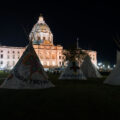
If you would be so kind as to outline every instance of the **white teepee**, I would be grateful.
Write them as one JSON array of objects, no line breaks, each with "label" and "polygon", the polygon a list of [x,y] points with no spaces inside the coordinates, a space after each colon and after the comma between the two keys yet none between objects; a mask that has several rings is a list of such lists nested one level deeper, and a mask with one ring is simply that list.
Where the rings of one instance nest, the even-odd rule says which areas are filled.
[{"label": "white teepee", "polygon": [[118,66],[119,63],[120,65],[120,51],[117,50],[117,56],[116,57],[117,61],[116,61]]},{"label": "white teepee", "polygon": [[96,67],[91,61],[90,57],[88,56],[86,56],[83,62],[80,67],[83,72],[84,75],[88,78],[100,78],[101,76]]},{"label": "white teepee", "polygon": [[116,66],[107,78],[104,82],[105,84],[116,85],[120,85],[120,64]]},{"label": "white teepee", "polygon": [[73,79],[76,80],[74,79],[79,80],[86,80],[86,78],[83,73],[79,67],[77,62],[70,62],[63,72],[62,73],[59,78],[61,80],[68,80]]},{"label": "white teepee", "polygon": [[32,43],[31,41],[23,54],[11,72],[9,76],[3,83],[1,86],[1,88],[16,89],[41,89],[45,88],[54,87],[54,85],[49,81],[47,76],[45,72],[44,71],[43,66],[42,66],[38,57],[32,45]]},{"label": "white teepee", "polygon": [[120,85],[120,53],[118,50],[117,52],[117,65],[116,66],[107,78],[104,82],[105,84],[116,85]]}]

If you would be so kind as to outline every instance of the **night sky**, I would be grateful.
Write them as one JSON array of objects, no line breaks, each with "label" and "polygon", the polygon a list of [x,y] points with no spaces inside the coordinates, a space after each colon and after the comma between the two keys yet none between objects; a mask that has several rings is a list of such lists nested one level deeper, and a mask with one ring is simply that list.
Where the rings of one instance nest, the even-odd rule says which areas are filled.
[{"label": "night sky", "polygon": [[95,1],[93,2],[85,0],[81,2],[77,2],[76,0],[72,1],[71,2],[66,0],[66,2],[50,1],[49,2],[44,0],[44,2],[39,0],[39,2],[37,1],[15,2],[6,3],[2,3],[0,9],[0,41],[2,45],[17,46],[24,46],[28,44],[28,40],[26,38],[26,34],[24,30],[25,27],[27,33],[28,35],[34,25],[38,20],[39,15],[40,17],[40,13],[42,13],[47,24],[48,24],[52,31],[54,36],[54,43],[55,45],[59,44],[63,46],[65,49],[70,47],[71,46],[76,43],[76,40],[78,36],[79,38],[79,46],[84,49],[89,49],[96,50],[98,54],[98,61],[101,62],[108,62],[112,64],[116,63],[115,62],[116,56],[116,47],[115,43],[112,38],[116,36],[116,34],[120,35],[120,13],[119,4],[115,3],[105,3],[101,0],[96,2]]}]

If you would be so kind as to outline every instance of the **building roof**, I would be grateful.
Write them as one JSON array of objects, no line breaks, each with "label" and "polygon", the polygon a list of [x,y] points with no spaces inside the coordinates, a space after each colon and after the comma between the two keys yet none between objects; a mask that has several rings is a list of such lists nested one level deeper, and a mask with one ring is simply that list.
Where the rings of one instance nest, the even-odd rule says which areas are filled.
[{"label": "building roof", "polygon": [[20,49],[25,49],[25,47],[18,47],[8,46],[4,46],[0,45],[0,48],[7,48]]}]

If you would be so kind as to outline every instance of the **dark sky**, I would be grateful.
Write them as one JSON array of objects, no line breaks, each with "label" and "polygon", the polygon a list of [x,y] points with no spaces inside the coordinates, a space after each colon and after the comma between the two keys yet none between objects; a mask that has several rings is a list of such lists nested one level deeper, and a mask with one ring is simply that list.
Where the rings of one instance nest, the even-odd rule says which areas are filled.
[{"label": "dark sky", "polygon": [[76,43],[76,38],[79,37],[79,46],[84,49],[89,49],[96,50],[98,54],[98,62],[102,61],[109,62],[112,64],[116,63],[115,62],[116,56],[116,46],[113,40],[113,36],[116,36],[116,34],[120,35],[120,13],[119,4],[110,2],[106,3],[102,0],[95,1],[93,2],[86,0],[82,0],[82,2],[79,2],[75,0],[70,2],[70,1],[65,0],[60,2],[56,1],[49,1],[49,2],[44,0],[40,1],[35,1],[35,0],[31,2],[29,1],[19,2],[19,1],[1,4],[0,11],[0,41],[2,45],[17,46],[23,46],[27,45],[28,41],[25,38],[25,33],[23,27],[25,28],[28,34],[31,30],[33,26],[37,21],[39,16],[41,12],[42,13],[44,17],[47,24],[48,24],[52,31],[54,36],[54,44],[59,44],[64,46],[64,48],[68,48],[72,45]]}]

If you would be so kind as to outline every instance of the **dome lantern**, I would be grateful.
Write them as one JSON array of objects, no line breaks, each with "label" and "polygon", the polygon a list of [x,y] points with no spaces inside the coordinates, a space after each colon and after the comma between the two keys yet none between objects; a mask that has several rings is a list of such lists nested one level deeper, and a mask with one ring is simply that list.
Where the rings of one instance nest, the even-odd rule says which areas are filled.
[{"label": "dome lantern", "polygon": [[44,19],[42,15],[40,15],[38,22],[39,24],[44,23],[45,23]]}]

